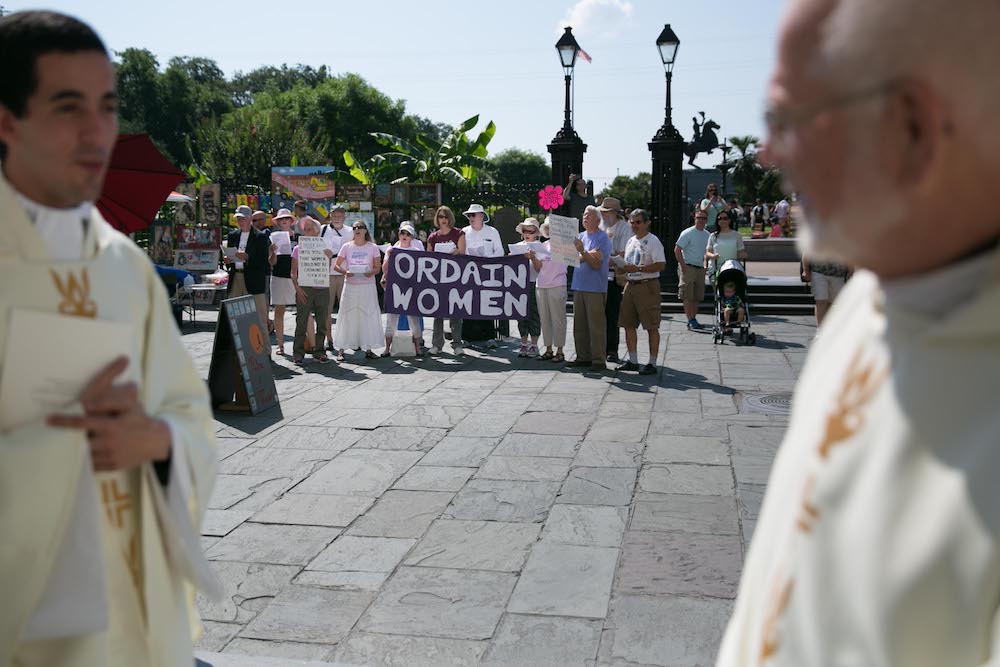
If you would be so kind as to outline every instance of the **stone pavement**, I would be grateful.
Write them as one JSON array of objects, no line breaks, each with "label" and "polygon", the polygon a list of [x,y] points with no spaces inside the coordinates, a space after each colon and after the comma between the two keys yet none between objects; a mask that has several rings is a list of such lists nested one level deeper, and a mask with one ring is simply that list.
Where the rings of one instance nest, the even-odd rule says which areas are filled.
[{"label": "stone pavement", "polygon": [[[472,350],[462,359],[446,355],[421,362],[388,360],[297,367],[281,359],[275,373],[282,406],[258,416],[217,414],[221,454],[220,474],[204,525],[204,546],[227,591],[221,604],[198,599],[206,630],[198,656],[217,667],[340,663],[356,665],[711,665],[728,616],[773,457],[788,417],[738,410],[741,393],[790,393],[814,332],[812,317],[761,317],[756,321],[757,347],[713,346],[710,332],[687,332],[680,316],[663,317],[659,376],[582,373],[546,362],[518,358],[508,344],[488,357]],[[183,340],[206,377],[215,324],[202,319]]]}]

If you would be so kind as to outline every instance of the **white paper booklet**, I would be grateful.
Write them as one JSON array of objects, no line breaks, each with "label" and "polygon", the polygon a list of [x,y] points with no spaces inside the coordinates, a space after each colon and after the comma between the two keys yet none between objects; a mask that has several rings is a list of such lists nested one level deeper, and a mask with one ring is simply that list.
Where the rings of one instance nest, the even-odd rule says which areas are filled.
[{"label": "white paper booklet", "polygon": [[[14,309],[11,313],[0,386],[0,429],[6,430],[56,413],[75,402],[83,388],[107,365],[132,349],[133,328],[131,324],[18,309]],[[136,381],[138,377],[137,361],[132,359],[132,364],[116,382]],[[67,345],[65,341],[77,341],[76,345]],[[81,346],[85,346],[86,354],[80,354]]]},{"label": "white paper booklet", "polygon": [[456,244],[453,242],[439,242],[435,244],[435,252],[442,253],[451,254],[456,248]]}]

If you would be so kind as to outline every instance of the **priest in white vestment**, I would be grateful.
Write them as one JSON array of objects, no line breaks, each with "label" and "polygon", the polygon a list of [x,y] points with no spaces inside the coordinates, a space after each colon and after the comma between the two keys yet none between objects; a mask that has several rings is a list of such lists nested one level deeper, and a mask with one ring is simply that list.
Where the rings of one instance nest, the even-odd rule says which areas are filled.
[{"label": "priest in white vestment", "polygon": [[34,358],[40,373],[55,353],[21,334],[11,334],[13,321],[29,312],[59,318],[52,327],[63,334],[61,344],[80,356],[99,346],[72,336],[75,321],[92,321],[131,326],[131,338],[68,404],[41,416],[4,415],[0,430],[0,665],[27,667],[155,666],[188,667],[193,663],[192,638],[198,624],[192,603],[195,586],[211,592],[215,582],[200,549],[198,529],[216,472],[216,444],[206,388],[181,343],[163,286],[143,252],[103,220],[94,206],[117,135],[117,105],[114,70],[102,42],[89,27],[69,17],[51,12],[19,12],[0,18],[0,60],[3,64],[3,84],[0,88],[0,374],[5,392],[19,379],[1,375],[14,359]]},{"label": "priest in white vestment", "polygon": [[717,658],[719,667],[977,667],[1000,664],[1000,418],[997,395],[1000,370],[1000,211],[985,204],[1000,174],[1000,86],[998,82],[1000,1],[972,0],[793,0],[781,33],[777,68],[770,84],[766,157],[780,168],[807,217],[799,221],[805,253],[859,267],[823,322],[797,386],[789,427],[775,462],[743,572],[734,611]]}]

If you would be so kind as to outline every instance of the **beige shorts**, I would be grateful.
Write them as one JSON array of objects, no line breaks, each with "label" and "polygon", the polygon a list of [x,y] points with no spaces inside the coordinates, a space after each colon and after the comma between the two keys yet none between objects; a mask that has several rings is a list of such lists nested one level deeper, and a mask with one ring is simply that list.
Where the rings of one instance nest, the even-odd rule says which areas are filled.
[{"label": "beige shorts", "polygon": [[705,285],[706,269],[703,267],[694,267],[687,264],[680,264],[678,268],[679,284],[678,291],[681,302],[699,302],[703,300],[705,293]]},{"label": "beige shorts", "polygon": [[845,278],[830,276],[814,272],[811,275],[811,289],[815,300],[820,301],[833,302],[845,284]]},{"label": "beige shorts", "polygon": [[639,283],[628,283],[624,289],[623,298],[619,313],[618,325],[627,329],[637,329],[640,324],[647,331],[658,329],[661,317],[660,300],[660,285],[659,280],[654,279]]}]

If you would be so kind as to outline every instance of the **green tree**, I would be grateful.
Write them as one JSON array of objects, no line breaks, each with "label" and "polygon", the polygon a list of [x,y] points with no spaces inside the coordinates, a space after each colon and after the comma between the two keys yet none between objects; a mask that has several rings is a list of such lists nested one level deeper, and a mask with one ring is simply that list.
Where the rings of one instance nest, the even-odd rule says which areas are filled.
[{"label": "green tree", "polygon": [[729,143],[739,152],[735,159],[729,162],[729,155],[725,155],[731,174],[733,185],[742,201],[753,201],[758,195],[761,180],[764,176],[766,171],[758,161],[756,148],[760,143],[760,138],[751,135],[729,137]]},{"label": "green tree", "polygon": [[253,103],[256,95],[263,92],[278,93],[286,92],[300,86],[314,88],[330,78],[330,74],[325,64],[316,69],[310,66],[301,64],[290,67],[285,63],[281,67],[267,66],[258,68],[247,73],[237,72],[230,83],[233,103],[238,106],[245,106]]},{"label": "green tree", "polygon": [[619,200],[623,208],[642,208],[649,209],[651,202],[652,178],[650,172],[641,172],[635,176],[617,175],[609,185],[604,188],[603,194],[607,197],[613,197]]},{"label": "green tree", "polygon": [[217,122],[213,119],[203,121],[197,129],[194,141],[201,149],[200,169],[215,181],[220,182],[227,188],[242,189],[247,185],[268,185],[272,166],[294,164],[322,164],[326,145],[317,145],[313,139],[294,119],[278,110],[257,108],[252,106],[238,109],[225,115]]},{"label": "green tree", "polygon": [[453,186],[475,185],[480,180],[480,171],[490,169],[492,165],[486,158],[488,154],[487,147],[496,132],[496,126],[491,120],[474,142],[466,134],[480,122],[477,114],[464,122],[447,136],[443,142],[438,142],[422,134],[418,134],[412,143],[401,137],[382,132],[375,132],[371,135],[379,144],[394,149],[392,152],[379,154],[383,159],[399,166],[400,170],[408,171],[415,182],[443,182]]},{"label": "green tree", "polygon": [[155,56],[146,49],[130,48],[115,54],[118,58],[116,69],[118,87],[120,128],[123,133],[144,132],[156,138],[162,122],[162,113],[159,83],[159,64]]},{"label": "green tree", "polygon": [[496,182],[506,184],[547,184],[551,179],[551,167],[548,161],[539,153],[513,148],[509,148],[494,155],[490,159],[493,166],[490,172]]}]

